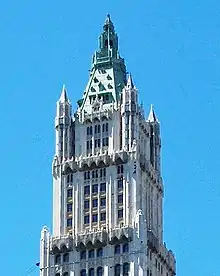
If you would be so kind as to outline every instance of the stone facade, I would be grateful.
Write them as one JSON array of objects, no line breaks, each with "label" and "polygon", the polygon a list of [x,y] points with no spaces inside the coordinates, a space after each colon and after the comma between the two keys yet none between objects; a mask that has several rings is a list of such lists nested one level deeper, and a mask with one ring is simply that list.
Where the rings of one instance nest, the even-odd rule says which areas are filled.
[{"label": "stone facade", "polygon": [[118,38],[111,19],[107,16],[99,42],[99,49],[93,56],[90,77],[82,98],[78,102],[78,108],[72,116],[72,108],[64,86],[58,103],[55,121],[56,140],[55,155],[52,166],[53,182],[53,231],[51,235],[45,226],[41,233],[40,276],[110,276],[114,275],[147,276],[175,276],[175,258],[172,251],[168,250],[163,242],[163,200],[164,190],[160,167],[160,151],[161,147],[160,132],[160,125],[152,106],[148,118],[144,116],[143,107],[138,104],[138,92],[133,83],[131,75],[127,75],[124,60],[120,57],[118,49]]}]

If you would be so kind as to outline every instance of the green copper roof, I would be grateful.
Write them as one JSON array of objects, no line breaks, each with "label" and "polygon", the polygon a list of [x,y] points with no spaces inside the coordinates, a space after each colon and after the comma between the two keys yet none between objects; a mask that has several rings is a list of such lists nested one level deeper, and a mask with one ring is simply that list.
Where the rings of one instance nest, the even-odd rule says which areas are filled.
[{"label": "green copper roof", "polygon": [[124,59],[120,57],[118,49],[118,38],[116,33],[112,22],[109,15],[108,15],[105,21],[102,32],[99,38],[99,49],[95,53],[92,60],[92,67],[90,73],[90,77],[83,96],[83,103],[81,103],[82,110],[91,104],[90,96],[97,96],[104,93],[109,93],[113,96],[110,97],[112,102],[118,100],[121,92],[126,83],[126,69]]}]

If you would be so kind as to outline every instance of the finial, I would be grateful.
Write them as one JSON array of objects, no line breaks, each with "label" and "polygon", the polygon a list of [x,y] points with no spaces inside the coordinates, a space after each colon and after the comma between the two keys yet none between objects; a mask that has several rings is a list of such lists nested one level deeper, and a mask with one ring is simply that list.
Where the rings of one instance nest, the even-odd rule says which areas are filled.
[{"label": "finial", "polygon": [[104,28],[104,29],[108,27],[109,28],[112,30],[114,30],[114,27],[110,17],[110,14],[107,14],[107,17],[105,21]]},{"label": "finial", "polygon": [[155,113],[153,108],[153,104],[151,104],[150,110],[148,118],[148,120],[146,121],[154,123],[152,122],[158,122],[158,120]]}]

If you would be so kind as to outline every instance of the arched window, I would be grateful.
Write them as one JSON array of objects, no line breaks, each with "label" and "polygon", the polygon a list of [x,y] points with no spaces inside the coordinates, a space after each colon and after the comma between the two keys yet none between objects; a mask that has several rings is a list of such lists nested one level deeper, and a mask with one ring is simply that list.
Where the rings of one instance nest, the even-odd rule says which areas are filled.
[{"label": "arched window", "polygon": [[121,267],[120,264],[116,264],[115,267],[114,271],[115,269],[114,273],[115,271],[114,275],[116,276],[120,276]]},{"label": "arched window", "polygon": [[94,276],[95,272],[94,274],[95,271],[94,268],[90,268],[89,271],[89,276]]},{"label": "arched window", "polygon": [[129,274],[129,270],[130,268],[129,263],[124,263],[123,266],[123,276],[128,276]]},{"label": "arched window", "polygon": [[129,249],[129,247],[128,243],[124,243],[126,244],[123,244],[123,253],[128,253]]},{"label": "arched window", "polygon": [[65,276],[69,276],[68,272],[66,272],[62,275]]},{"label": "arched window", "polygon": [[98,267],[97,270],[97,276],[103,276],[103,268],[102,267]]},{"label": "arched window", "polygon": [[69,253],[65,253],[63,256],[63,262],[69,262]]},{"label": "arched window", "polygon": [[80,272],[80,276],[86,276],[86,270],[84,269],[83,268]]},{"label": "arched window", "polygon": [[103,255],[103,248],[99,248],[97,251],[97,257],[102,257]]},{"label": "arched window", "polygon": [[115,245],[114,252],[116,254],[120,254],[120,245]]},{"label": "arched window", "polygon": [[60,276],[60,273],[56,273],[55,276]]},{"label": "arched window", "polygon": [[58,254],[56,255],[55,256],[55,264],[60,264],[61,260],[61,256],[62,255]]}]

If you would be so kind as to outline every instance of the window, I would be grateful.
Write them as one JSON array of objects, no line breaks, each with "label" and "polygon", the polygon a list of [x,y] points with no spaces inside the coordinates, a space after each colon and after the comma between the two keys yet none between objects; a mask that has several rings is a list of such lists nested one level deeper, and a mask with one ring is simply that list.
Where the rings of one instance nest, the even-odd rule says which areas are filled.
[{"label": "window", "polygon": [[60,273],[56,273],[55,276],[60,276]]},{"label": "window", "polygon": [[109,142],[108,144],[109,140],[108,142],[108,137],[106,137],[102,139],[102,145],[104,146],[108,146]]},{"label": "window", "polygon": [[123,174],[124,169],[123,166],[124,165],[118,165],[117,170],[118,175],[119,174]]},{"label": "window", "polygon": [[90,193],[90,186],[88,185],[84,187],[84,195],[89,195]]},{"label": "window", "polygon": [[67,221],[67,227],[71,227],[72,225],[72,218],[68,218]]},{"label": "window", "polygon": [[93,170],[92,173],[92,178],[98,178],[98,170]]},{"label": "window", "polygon": [[88,258],[94,258],[95,255],[94,252],[95,254],[94,249],[90,250],[89,250],[88,254]]},{"label": "window", "polygon": [[95,125],[95,134],[100,133],[100,125]]},{"label": "window", "polygon": [[70,183],[71,181],[70,182],[71,178],[69,173],[67,176],[67,183]]},{"label": "window", "polygon": [[65,253],[63,256],[63,262],[69,262],[69,253]]},{"label": "window", "polygon": [[106,168],[101,168],[100,171],[100,177],[105,177],[106,175]]},{"label": "window", "polygon": [[101,213],[101,219],[99,220],[104,221],[106,220],[106,213]]},{"label": "window", "polygon": [[98,207],[98,199],[93,199],[92,202],[92,207],[96,207],[94,208]]},{"label": "window", "polygon": [[64,276],[68,276],[69,275],[68,272],[66,272],[62,275]]},{"label": "window", "polygon": [[100,203],[101,207],[105,207],[106,205],[106,198],[101,198]]},{"label": "window", "polygon": [[80,259],[86,259],[86,251],[84,250],[85,251],[81,251],[80,254]]},{"label": "window", "polygon": [[106,183],[101,183],[100,186],[100,192],[106,192]]},{"label": "window", "polygon": [[95,148],[99,148],[100,146],[100,139],[95,139]]},{"label": "window", "polygon": [[130,244],[126,243],[124,244],[123,245],[123,253],[127,253],[129,250],[129,245]]},{"label": "window", "polygon": [[84,203],[84,209],[89,209],[90,206],[89,201],[90,200],[85,200]]},{"label": "window", "polygon": [[90,133],[90,127],[87,127],[87,135],[91,134]]},{"label": "window", "polygon": [[67,192],[67,196],[68,198],[72,197],[73,192],[72,189],[68,189]]},{"label": "window", "polygon": [[119,209],[121,210],[118,210],[118,218],[123,218],[123,209]]},{"label": "window", "polygon": [[90,171],[86,171],[85,173],[84,171],[84,180],[90,179]]},{"label": "window", "polygon": [[89,271],[89,276],[94,276],[94,268],[90,268]]},{"label": "window", "polygon": [[108,123],[104,124],[102,126],[102,132],[108,132]]},{"label": "window", "polygon": [[123,187],[123,179],[118,179],[118,189],[122,189]]},{"label": "window", "polygon": [[97,270],[97,276],[103,276],[103,268],[102,267],[98,267]]},{"label": "window", "polygon": [[84,224],[89,224],[90,220],[89,219],[89,215],[85,215],[87,216],[84,216]]},{"label": "window", "polygon": [[120,276],[120,272],[121,268],[120,264],[116,264],[115,266],[115,270],[114,268],[115,272],[114,275],[116,276]]},{"label": "window", "polygon": [[120,254],[120,245],[115,245],[114,252],[116,254]]},{"label": "window", "polygon": [[67,212],[72,212],[72,205],[73,204],[69,203],[67,205]]},{"label": "window", "polygon": [[123,266],[123,276],[128,276],[129,274],[129,263],[124,263]]},{"label": "window", "polygon": [[98,193],[98,184],[94,184],[93,186],[92,184],[92,193]]},{"label": "window", "polygon": [[55,264],[60,264],[61,262],[61,256],[62,255],[58,254],[56,255],[55,256]]},{"label": "window", "polygon": [[123,195],[121,194],[119,195],[118,196],[118,201],[119,205],[121,203],[123,203]]},{"label": "window", "polygon": [[86,276],[86,270],[84,269],[80,271],[80,276]]},{"label": "window", "polygon": [[97,251],[97,257],[102,257],[103,255],[103,248],[99,248]]},{"label": "window", "polygon": [[98,220],[98,215],[97,214],[93,214],[92,217],[92,222],[97,222]]}]

